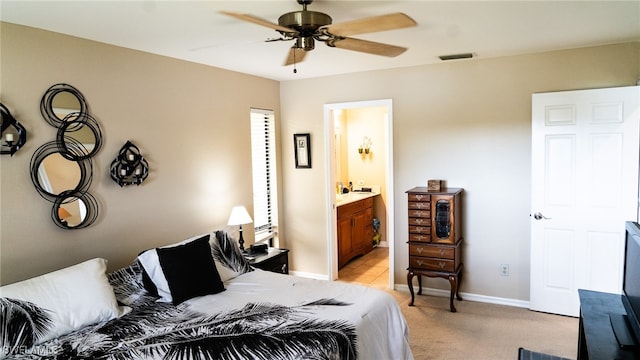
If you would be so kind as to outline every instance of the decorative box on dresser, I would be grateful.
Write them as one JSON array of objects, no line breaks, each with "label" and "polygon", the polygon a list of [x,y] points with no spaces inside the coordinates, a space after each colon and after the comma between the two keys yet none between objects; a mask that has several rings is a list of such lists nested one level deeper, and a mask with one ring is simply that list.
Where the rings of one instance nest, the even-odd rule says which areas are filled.
[{"label": "decorative box on dresser", "polygon": [[438,191],[429,191],[427,187],[416,187],[408,191],[408,235],[409,263],[407,281],[411,295],[410,307],[414,305],[413,277],[418,276],[418,295],[422,295],[422,276],[443,278],[449,280],[451,288],[450,293],[450,312],[457,312],[454,303],[454,294],[460,301],[459,288],[463,269],[461,246],[463,239],[461,235],[461,195],[464,189],[458,188],[445,188]]}]

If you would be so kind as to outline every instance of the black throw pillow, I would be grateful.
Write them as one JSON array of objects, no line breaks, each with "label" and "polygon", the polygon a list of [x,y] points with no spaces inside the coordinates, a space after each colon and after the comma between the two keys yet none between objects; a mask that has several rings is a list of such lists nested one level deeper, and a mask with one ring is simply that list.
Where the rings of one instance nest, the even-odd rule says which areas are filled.
[{"label": "black throw pillow", "polygon": [[156,249],[158,256],[160,265],[167,281],[174,305],[177,305],[191,298],[211,294],[215,294],[224,291],[224,286],[216,267],[211,252],[211,248],[209,244],[209,237],[207,236],[179,246]]}]

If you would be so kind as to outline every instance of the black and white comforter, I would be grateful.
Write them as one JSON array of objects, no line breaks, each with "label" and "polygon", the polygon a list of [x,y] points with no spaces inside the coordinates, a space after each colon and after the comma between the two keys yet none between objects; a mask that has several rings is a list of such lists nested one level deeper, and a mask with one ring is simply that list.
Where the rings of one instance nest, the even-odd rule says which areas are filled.
[{"label": "black and white comforter", "polygon": [[15,352],[7,358],[26,359],[317,359],[412,359],[406,323],[395,300],[386,293],[365,287],[308,279],[256,270],[242,274],[225,282],[226,290],[221,293],[193,298],[177,306],[159,302],[144,289],[140,264],[135,264],[108,275],[118,301],[133,308],[129,314],[107,322],[89,326],[22,351]]}]

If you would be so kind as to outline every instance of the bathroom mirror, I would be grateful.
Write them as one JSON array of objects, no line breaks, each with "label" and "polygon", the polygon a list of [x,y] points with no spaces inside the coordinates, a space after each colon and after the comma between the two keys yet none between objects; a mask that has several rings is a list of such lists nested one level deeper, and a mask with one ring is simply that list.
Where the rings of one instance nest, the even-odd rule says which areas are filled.
[{"label": "bathroom mirror", "polygon": [[[66,121],[74,121],[77,117],[88,113],[88,106],[82,94],[77,89],[70,85],[66,84],[56,84],[48,89],[42,99],[41,104],[41,112],[45,120],[51,125],[55,127],[60,127]],[[75,114],[75,116],[67,116],[71,114]]]},{"label": "bathroom mirror", "polygon": [[[49,142],[37,149],[32,158],[31,169],[32,182],[42,197],[50,201],[56,201],[58,197],[66,191],[79,192],[83,192],[87,190],[91,182],[92,163],[89,158],[81,161],[71,160],[60,152],[56,142]],[[74,153],[79,154],[79,150],[76,149]]]}]

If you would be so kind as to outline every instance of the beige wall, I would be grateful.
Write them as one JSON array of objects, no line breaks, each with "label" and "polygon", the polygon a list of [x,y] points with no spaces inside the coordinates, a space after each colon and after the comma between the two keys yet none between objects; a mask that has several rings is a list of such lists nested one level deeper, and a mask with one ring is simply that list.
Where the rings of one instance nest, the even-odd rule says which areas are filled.
[{"label": "beige wall", "polygon": [[[292,270],[327,275],[326,191],[325,162],[323,105],[332,103],[393,98],[394,172],[395,222],[395,282],[406,283],[406,190],[431,178],[445,178],[450,186],[464,187],[465,277],[461,291],[490,296],[526,300],[529,294],[530,95],[535,92],[634,85],[640,76],[640,44],[634,43],[493,59],[481,59],[278,83],[274,81],[9,24],[1,24],[1,100],[28,130],[28,144],[13,157],[0,156],[0,283],[5,284],[97,256],[108,258],[112,269],[129,263],[139,251],[224,226],[231,206],[242,204],[251,207],[249,107],[275,109],[280,143],[282,245],[289,247]],[[39,112],[39,102],[47,87],[62,81],[73,85],[83,92],[104,133],[104,147],[94,159],[94,180],[90,191],[100,202],[100,217],[92,227],[76,231],[59,230],[49,219],[51,205],[37,194],[29,178],[29,159],[37,147],[55,137],[55,129],[46,124]],[[141,187],[120,188],[108,176],[108,166],[125,141],[132,140],[151,164],[151,176]],[[313,169],[294,169],[292,134],[311,132]],[[499,277],[498,266],[503,263],[510,264],[511,276]],[[446,289],[446,281],[427,281],[427,285]]]},{"label": "beige wall", "polygon": [[[325,161],[323,104],[381,99],[393,99],[395,229],[395,282],[406,284],[407,250],[406,239],[407,215],[405,191],[432,178],[445,179],[449,186],[465,188],[463,222],[465,271],[461,291],[475,294],[526,301],[529,297],[529,246],[531,93],[566,90],[635,85],[640,77],[640,43],[624,44],[492,59],[477,59],[414,67],[285,82],[281,83],[282,125],[285,139],[295,132],[310,132],[313,139],[314,168],[308,171],[284,171],[284,216],[294,270],[327,274],[326,194],[317,189],[325,188]],[[429,279],[426,285],[446,289],[449,283],[440,279]],[[510,277],[499,276],[499,264],[510,264]],[[284,156],[283,169],[292,169],[292,156]],[[292,146],[284,141],[282,148],[284,155],[292,154]]]},{"label": "beige wall", "polygon": [[[274,81],[25,27],[1,23],[1,100],[28,131],[27,145],[12,157],[0,156],[1,217],[0,222],[0,284],[6,284],[95,257],[107,258],[111,269],[130,263],[141,250],[169,243],[225,226],[232,206],[242,204],[252,211],[249,107],[273,109],[279,117],[279,83]],[[31,156],[40,145],[55,139],[56,130],[45,122],[39,112],[39,102],[48,87],[61,82],[71,84],[80,90],[87,100],[91,113],[99,122],[104,138],[103,148],[94,159],[94,178],[89,192],[98,199],[100,213],[97,222],[89,228],[72,231],[57,228],[50,218],[51,204],[39,196],[30,180],[29,165]],[[149,162],[151,174],[143,186],[122,188],[110,179],[108,172],[110,163],[127,140],[134,142]]]}]

